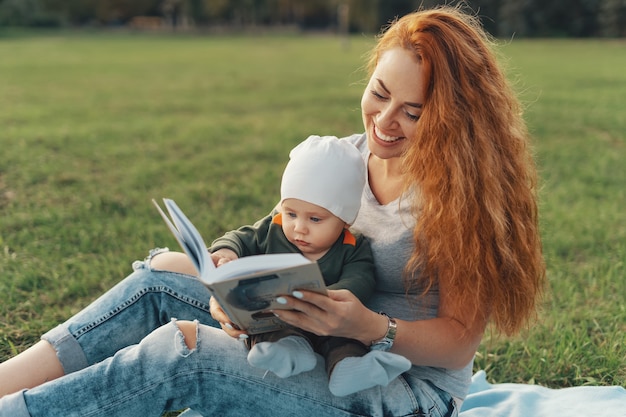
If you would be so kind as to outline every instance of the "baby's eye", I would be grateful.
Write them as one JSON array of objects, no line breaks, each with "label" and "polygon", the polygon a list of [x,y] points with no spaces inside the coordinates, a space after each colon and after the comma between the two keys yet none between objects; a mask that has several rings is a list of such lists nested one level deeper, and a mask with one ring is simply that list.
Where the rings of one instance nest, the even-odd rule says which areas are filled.
[{"label": "baby's eye", "polygon": [[286,215],[290,218],[295,218],[297,217],[295,213],[293,212],[287,212]]},{"label": "baby's eye", "polygon": [[318,223],[322,221],[322,219],[317,217],[311,217],[310,220],[314,223]]}]

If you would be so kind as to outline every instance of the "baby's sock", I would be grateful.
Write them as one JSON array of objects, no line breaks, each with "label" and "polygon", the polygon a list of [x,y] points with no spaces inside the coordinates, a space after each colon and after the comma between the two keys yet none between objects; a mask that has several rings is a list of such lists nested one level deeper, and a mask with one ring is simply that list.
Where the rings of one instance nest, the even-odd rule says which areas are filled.
[{"label": "baby's sock", "polygon": [[361,357],[349,357],[342,360],[337,363],[331,373],[329,384],[330,391],[336,396],[346,396],[378,385],[385,386],[389,384],[393,379],[411,368],[411,362],[403,356],[383,351],[371,351]]},{"label": "baby's sock", "polygon": [[282,378],[293,376],[303,372],[312,370],[316,365],[317,359],[311,346],[305,338],[298,336],[289,336],[274,342],[261,342],[254,345],[248,354],[248,362],[253,366],[270,371]]}]

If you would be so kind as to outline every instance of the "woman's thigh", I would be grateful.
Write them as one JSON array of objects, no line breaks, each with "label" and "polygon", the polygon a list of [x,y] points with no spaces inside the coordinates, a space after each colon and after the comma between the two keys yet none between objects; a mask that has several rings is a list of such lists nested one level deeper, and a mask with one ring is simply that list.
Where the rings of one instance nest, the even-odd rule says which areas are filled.
[{"label": "woman's thigh", "polygon": [[[243,344],[213,326],[197,325],[196,344],[188,344],[176,321],[172,321],[151,333],[138,344],[122,350],[112,357],[79,371],[0,401],[1,412],[12,412],[11,417],[23,415],[42,416],[62,415],[67,416],[128,416],[159,417],[164,412],[190,407],[206,416],[218,415],[223,417],[249,415],[261,417],[292,416],[329,416],[445,416],[429,403],[420,404],[411,386],[402,378],[397,378],[386,387],[374,388],[347,397],[335,397],[328,391],[326,374],[321,357],[315,370],[292,377],[282,379],[264,371],[251,367],[246,360],[247,350]],[[12,409],[3,408],[6,402]]]},{"label": "woman's thigh", "polygon": [[194,353],[196,357],[198,395],[192,396],[177,406],[190,407],[203,415],[237,416],[250,415],[271,417],[296,415],[305,417],[336,416],[407,416],[438,417],[448,415],[446,411],[438,409],[431,404],[430,398],[424,398],[425,404],[420,404],[422,393],[417,397],[411,385],[402,377],[396,379],[387,386],[369,389],[346,397],[337,397],[331,394],[328,388],[328,379],[323,358],[319,354],[317,366],[311,371],[287,378],[280,378],[269,372],[251,367],[246,360],[247,351],[242,343],[229,338],[220,330],[200,325],[197,330],[197,345]]}]

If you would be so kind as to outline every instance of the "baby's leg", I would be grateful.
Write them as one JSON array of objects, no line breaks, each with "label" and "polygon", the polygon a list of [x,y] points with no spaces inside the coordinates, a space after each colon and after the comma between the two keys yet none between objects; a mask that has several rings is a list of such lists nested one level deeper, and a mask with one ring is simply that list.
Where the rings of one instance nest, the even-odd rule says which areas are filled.
[{"label": "baby's leg", "polygon": [[346,396],[357,392],[363,390],[377,386],[386,386],[393,380],[401,374],[410,369],[412,365],[410,361],[402,356],[388,352],[378,351],[371,351],[361,357],[347,357],[338,362],[333,369],[330,375],[329,388],[332,393],[337,396]]},{"label": "baby's leg", "polygon": [[252,366],[272,372],[282,378],[293,376],[313,369],[316,365],[317,359],[308,339],[294,329],[287,330],[252,336],[251,349],[247,357],[249,362]]}]

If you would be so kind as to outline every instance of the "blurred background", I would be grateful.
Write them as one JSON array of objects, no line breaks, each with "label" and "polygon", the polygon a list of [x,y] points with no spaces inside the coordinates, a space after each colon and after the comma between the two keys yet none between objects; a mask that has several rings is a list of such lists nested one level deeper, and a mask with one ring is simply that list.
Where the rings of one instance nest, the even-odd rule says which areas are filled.
[{"label": "blurred background", "polygon": [[[363,64],[377,32],[391,20],[415,9],[457,1],[451,0],[0,0],[0,362],[39,341],[39,335],[77,312],[129,273],[131,261],[143,258],[151,247],[180,248],[150,202],[150,198],[173,197],[209,242],[227,231],[266,215],[276,204],[281,174],[290,149],[311,134],[346,136],[363,130],[359,103],[368,78]],[[626,111],[626,0],[474,0],[465,3],[498,40],[496,51],[523,105],[540,173],[540,217],[549,284],[537,323],[515,338],[500,338],[489,330],[477,353],[474,368],[487,371],[490,382],[524,382],[554,387],[626,384]]]},{"label": "blurred background", "polygon": [[[307,31],[374,32],[396,16],[405,14],[422,6],[427,7],[440,2],[432,0],[0,0],[0,27],[15,26],[49,28],[85,27],[108,28],[130,28],[134,30],[222,31],[263,30]],[[466,4],[480,16],[484,25],[493,36],[501,37],[626,37],[626,0],[473,0]]]}]

